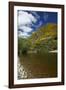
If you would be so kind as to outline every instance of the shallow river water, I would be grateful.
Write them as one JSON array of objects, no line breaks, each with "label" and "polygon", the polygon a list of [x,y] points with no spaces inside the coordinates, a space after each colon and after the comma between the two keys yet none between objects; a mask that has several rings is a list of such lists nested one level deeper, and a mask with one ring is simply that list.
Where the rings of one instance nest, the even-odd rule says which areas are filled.
[{"label": "shallow river water", "polygon": [[23,56],[19,57],[18,64],[18,79],[23,79],[38,78],[44,78],[57,77],[57,53],[48,53],[44,54],[33,54],[21,55]]}]

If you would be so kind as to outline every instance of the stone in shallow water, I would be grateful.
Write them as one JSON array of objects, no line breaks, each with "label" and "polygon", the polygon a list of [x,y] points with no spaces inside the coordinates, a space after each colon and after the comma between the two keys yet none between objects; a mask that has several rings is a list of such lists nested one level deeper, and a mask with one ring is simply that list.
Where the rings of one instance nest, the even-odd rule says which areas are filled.
[{"label": "stone in shallow water", "polygon": [[27,77],[27,73],[24,68],[20,63],[19,61],[17,66],[18,68],[17,67],[18,75],[18,79],[28,78]]}]

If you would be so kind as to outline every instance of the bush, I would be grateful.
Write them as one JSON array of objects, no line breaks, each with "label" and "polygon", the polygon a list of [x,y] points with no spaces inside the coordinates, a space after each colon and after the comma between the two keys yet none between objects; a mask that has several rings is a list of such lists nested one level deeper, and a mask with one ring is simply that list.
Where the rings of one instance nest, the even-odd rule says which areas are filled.
[{"label": "bush", "polygon": [[26,54],[29,48],[29,42],[26,40],[28,39],[18,38],[18,55],[25,54]]}]

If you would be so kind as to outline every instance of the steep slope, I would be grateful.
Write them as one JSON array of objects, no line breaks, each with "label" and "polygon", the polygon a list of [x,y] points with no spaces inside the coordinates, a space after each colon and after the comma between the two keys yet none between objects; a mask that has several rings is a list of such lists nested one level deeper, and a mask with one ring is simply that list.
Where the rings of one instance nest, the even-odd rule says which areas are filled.
[{"label": "steep slope", "polygon": [[53,23],[49,23],[45,25],[39,28],[39,29],[32,33],[31,38],[30,36],[29,40],[31,44],[31,48],[34,49],[39,49],[43,48],[47,50],[45,51],[50,50],[58,49],[57,48],[57,25]]}]

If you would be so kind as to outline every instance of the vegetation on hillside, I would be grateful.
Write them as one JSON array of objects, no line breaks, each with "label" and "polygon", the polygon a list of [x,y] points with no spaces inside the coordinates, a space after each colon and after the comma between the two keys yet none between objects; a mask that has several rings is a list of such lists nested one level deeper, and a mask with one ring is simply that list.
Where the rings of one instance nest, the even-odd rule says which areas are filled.
[{"label": "vegetation on hillside", "polygon": [[52,23],[49,23],[45,25],[36,30],[37,31],[32,32],[31,36],[26,39],[27,38],[18,38],[18,52],[19,56],[21,54],[27,53],[31,51],[31,52],[35,52],[34,51],[38,53],[45,53],[53,50],[57,50],[57,25]]}]

